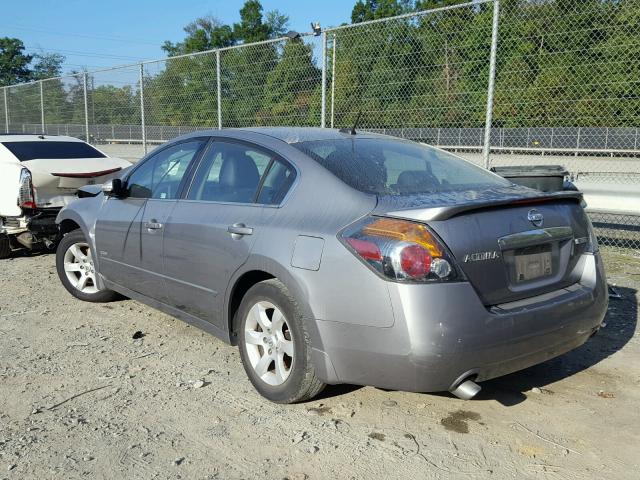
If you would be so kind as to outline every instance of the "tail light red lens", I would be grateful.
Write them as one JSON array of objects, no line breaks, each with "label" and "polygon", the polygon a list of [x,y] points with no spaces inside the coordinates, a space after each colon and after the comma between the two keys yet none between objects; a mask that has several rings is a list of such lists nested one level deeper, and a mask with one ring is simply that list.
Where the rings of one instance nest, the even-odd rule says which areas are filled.
[{"label": "tail light red lens", "polygon": [[381,275],[392,280],[416,283],[431,282],[454,281],[461,279],[461,275],[447,250],[426,225],[404,220],[381,217],[367,217],[346,228],[339,237],[351,251],[372,269]]},{"label": "tail light red lens", "polygon": [[19,191],[18,200],[18,206],[22,208],[29,209],[35,209],[37,205],[36,204],[36,200],[35,191],[33,187],[32,177],[30,172],[27,168],[22,168],[20,175]]},{"label": "tail light red lens", "polygon": [[375,261],[382,261],[382,255],[378,246],[373,242],[351,238],[345,239],[349,244],[360,256],[366,260]]},{"label": "tail light red lens", "polygon": [[409,245],[400,249],[400,262],[402,270],[411,278],[421,278],[426,277],[429,273],[431,268],[432,258],[430,254],[426,249],[419,245]]}]

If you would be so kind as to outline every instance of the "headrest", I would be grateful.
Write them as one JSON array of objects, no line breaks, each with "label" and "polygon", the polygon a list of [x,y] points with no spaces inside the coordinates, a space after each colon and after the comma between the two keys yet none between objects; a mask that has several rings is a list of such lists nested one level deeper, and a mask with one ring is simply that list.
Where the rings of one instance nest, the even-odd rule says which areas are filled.
[{"label": "headrest", "polygon": [[253,159],[246,154],[237,152],[230,152],[224,157],[220,172],[219,181],[221,186],[237,188],[252,188],[257,186],[260,179],[260,175]]}]

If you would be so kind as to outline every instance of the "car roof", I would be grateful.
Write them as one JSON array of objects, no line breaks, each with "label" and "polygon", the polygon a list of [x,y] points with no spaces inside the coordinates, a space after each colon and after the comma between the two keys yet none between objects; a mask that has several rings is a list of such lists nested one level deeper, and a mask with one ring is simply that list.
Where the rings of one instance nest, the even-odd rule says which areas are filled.
[{"label": "car roof", "polygon": [[246,134],[255,134],[267,136],[280,140],[289,144],[308,141],[329,140],[336,140],[356,138],[395,138],[384,135],[374,133],[359,131],[354,135],[351,134],[349,129],[342,131],[337,129],[314,127],[244,127],[240,128],[228,128],[212,130],[201,130],[192,132],[177,138],[184,139],[200,136],[241,136],[248,140]]},{"label": "car roof", "polygon": [[238,129],[241,130],[263,134],[279,139],[289,144],[308,141],[329,140],[339,140],[347,138],[371,138],[386,137],[383,135],[359,131],[354,135],[350,134],[350,129],[342,130],[328,128],[312,127],[250,127]]},{"label": "car roof", "polygon": [[4,142],[8,141],[13,142],[38,141],[38,140],[45,141],[54,141],[77,142],[84,142],[76,137],[54,135],[40,134],[9,133],[7,134],[2,133],[0,136],[0,142]]}]

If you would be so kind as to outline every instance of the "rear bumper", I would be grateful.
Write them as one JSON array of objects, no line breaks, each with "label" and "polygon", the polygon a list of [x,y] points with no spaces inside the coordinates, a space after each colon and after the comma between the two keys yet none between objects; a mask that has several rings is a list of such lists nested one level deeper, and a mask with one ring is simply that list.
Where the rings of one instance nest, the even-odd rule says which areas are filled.
[{"label": "rear bumper", "polygon": [[27,210],[25,214],[19,217],[0,217],[0,233],[10,235],[18,235],[25,232],[30,232],[36,235],[49,236],[55,236],[58,232],[58,228],[55,221],[60,209],[58,208]]},{"label": "rear bumper", "polygon": [[481,302],[470,284],[464,283],[421,286],[415,285],[390,284],[390,295],[394,313],[394,325],[388,328],[365,327],[341,322],[317,321],[326,356],[323,362],[333,368],[320,368],[329,382],[361,384],[408,391],[448,391],[466,376],[474,375],[479,382],[509,373],[546,361],[581,345],[598,329],[606,313],[608,299],[602,262],[598,255],[583,255],[583,275],[579,283],[552,293],[487,309]]}]

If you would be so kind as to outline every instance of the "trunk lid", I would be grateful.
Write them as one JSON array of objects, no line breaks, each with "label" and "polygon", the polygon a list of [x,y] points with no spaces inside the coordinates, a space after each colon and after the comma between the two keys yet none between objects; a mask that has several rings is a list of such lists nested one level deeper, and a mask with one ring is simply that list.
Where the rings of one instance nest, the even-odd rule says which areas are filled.
[{"label": "trunk lid", "polygon": [[100,184],[119,175],[121,170],[131,165],[128,161],[117,158],[98,158],[48,159],[36,159],[22,161],[22,165],[31,171],[38,207],[48,208],[65,206],[71,201],[75,199],[75,192],[82,186],[94,184]]},{"label": "trunk lid", "polygon": [[444,194],[407,197],[381,197],[374,213],[425,222],[431,227],[450,249],[458,264],[487,307],[514,301],[560,289],[577,282],[581,276],[577,263],[586,247],[589,233],[584,211],[580,205],[581,195],[577,192],[544,193],[523,187],[515,186],[478,191],[451,192]]}]

